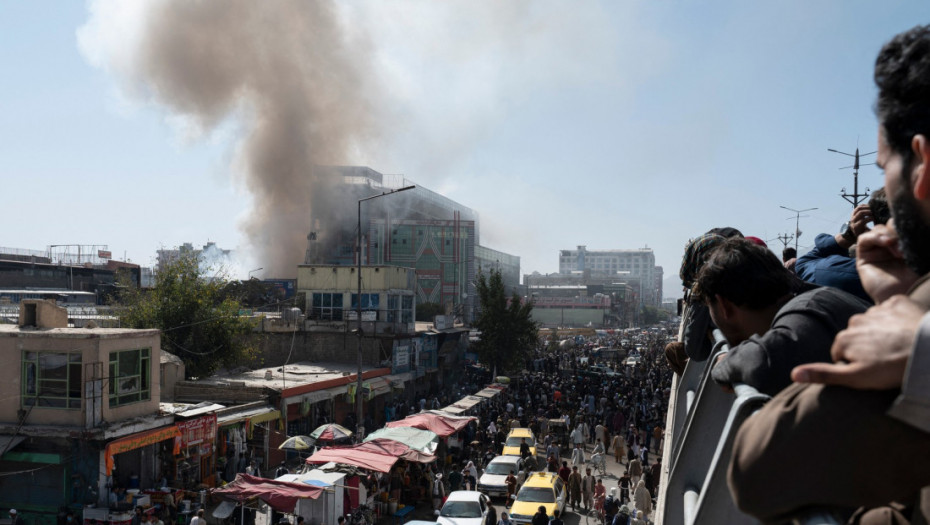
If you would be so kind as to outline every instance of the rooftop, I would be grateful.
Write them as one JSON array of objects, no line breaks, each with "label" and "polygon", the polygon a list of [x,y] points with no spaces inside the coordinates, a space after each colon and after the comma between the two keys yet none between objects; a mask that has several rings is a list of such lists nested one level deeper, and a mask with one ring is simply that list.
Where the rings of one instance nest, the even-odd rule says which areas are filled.
[{"label": "rooftop", "polygon": [[17,325],[7,324],[0,324],[0,337],[32,337],[72,339],[81,339],[98,338],[102,339],[119,338],[128,336],[145,337],[157,335],[161,332],[157,329],[102,328],[47,328],[39,329],[32,327],[21,328]]}]

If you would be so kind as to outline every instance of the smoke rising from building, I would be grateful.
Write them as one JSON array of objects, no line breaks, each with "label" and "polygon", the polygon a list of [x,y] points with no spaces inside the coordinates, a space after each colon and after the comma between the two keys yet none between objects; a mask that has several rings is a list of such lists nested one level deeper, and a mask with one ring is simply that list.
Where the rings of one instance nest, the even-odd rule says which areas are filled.
[{"label": "smoke rising from building", "polygon": [[[241,133],[233,168],[238,183],[253,196],[253,208],[240,226],[248,238],[257,263],[266,268],[266,276],[291,277],[303,261],[311,217],[330,216],[325,193],[332,190],[331,180],[312,168],[317,165],[344,164],[349,154],[378,139],[376,107],[365,71],[370,54],[368,46],[362,39],[351,37],[333,4],[326,2],[304,2],[281,0],[238,0],[218,2],[166,0],[142,4],[141,11],[126,17],[136,20],[138,35],[127,41],[105,42],[105,68],[116,71],[126,93],[135,99],[152,100],[201,132],[210,133],[232,117],[239,119]],[[119,17],[126,8],[114,3],[100,2],[91,7],[98,19],[107,16]],[[114,50],[112,46],[128,46],[126,50]]]}]

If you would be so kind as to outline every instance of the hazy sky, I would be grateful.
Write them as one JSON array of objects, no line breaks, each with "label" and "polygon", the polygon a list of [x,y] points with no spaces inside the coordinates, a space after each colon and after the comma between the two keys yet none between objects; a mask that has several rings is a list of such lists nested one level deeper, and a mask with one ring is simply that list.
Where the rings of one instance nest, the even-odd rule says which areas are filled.
[{"label": "hazy sky", "polygon": [[[386,174],[401,174],[480,212],[482,244],[522,257],[522,273],[558,271],[558,250],[586,244],[590,250],[652,247],[665,272],[665,297],[679,297],[678,266],[685,241],[712,227],[730,225],[769,241],[780,252],[777,234],[794,231],[794,215],[778,207],[820,208],[801,220],[801,253],[818,232],[836,232],[852,210],[837,194],[852,187],[851,161],[826,149],[874,151],[875,138],[873,63],[880,46],[896,33],[930,19],[927,0],[875,2],[836,0],[759,2],[591,1],[455,1],[340,2],[334,20],[367,84],[359,104],[377,114],[375,131],[358,136],[336,164],[365,165]],[[166,102],[134,67],[150,11],[164,2],[5,2],[0,5],[0,163],[6,218],[0,246],[41,250],[53,243],[107,244],[116,257],[152,266],[156,248],[211,241],[249,254],[249,242],[243,230],[253,204],[248,179],[237,174],[242,141],[251,131],[248,110],[235,109],[206,125]],[[881,186],[880,170],[868,165],[860,171],[860,190]],[[301,3],[271,1],[267,9],[300,9]],[[305,60],[312,62],[328,52],[308,49]],[[261,264],[259,255],[242,265]]]}]

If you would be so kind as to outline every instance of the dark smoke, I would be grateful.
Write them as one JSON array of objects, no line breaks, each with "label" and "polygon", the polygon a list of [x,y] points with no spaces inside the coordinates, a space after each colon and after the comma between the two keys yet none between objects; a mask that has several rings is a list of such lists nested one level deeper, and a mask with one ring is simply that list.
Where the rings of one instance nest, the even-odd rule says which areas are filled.
[{"label": "dark smoke", "polygon": [[314,170],[313,166],[346,163],[351,153],[378,139],[376,105],[369,95],[374,92],[365,73],[369,68],[369,45],[349,35],[333,4],[321,1],[247,0],[221,1],[173,0],[154,3],[146,17],[141,46],[132,65],[135,80],[143,83],[157,102],[193,121],[204,130],[212,130],[231,115],[241,116],[245,135],[239,147],[236,171],[253,197],[253,209],[243,225],[257,263],[265,268],[265,276],[293,277],[304,258],[311,217],[342,215],[346,210],[328,210],[325,195],[334,188],[325,170]]}]

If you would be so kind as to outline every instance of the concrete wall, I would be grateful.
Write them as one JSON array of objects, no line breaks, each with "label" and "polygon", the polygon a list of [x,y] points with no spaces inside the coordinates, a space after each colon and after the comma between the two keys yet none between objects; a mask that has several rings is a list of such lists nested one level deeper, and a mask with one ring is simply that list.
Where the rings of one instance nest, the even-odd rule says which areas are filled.
[{"label": "concrete wall", "polygon": [[586,326],[590,323],[597,328],[604,325],[604,315],[609,311],[602,309],[596,309],[566,308],[562,309],[554,308],[534,308],[532,312],[532,318],[546,327],[563,326],[573,326],[577,327]]},{"label": "concrete wall", "polygon": [[[357,362],[357,340],[353,334],[317,332],[298,332],[294,334],[266,334],[262,337],[259,347],[259,358],[249,365],[254,368],[280,366],[286,362],[290,353],[290,363],[303,361],[339,363],[349,363],[353,364]],[[375,367],[382,359],[389,359],[392,355],[393,340],[386,338],[362,338],[363,364]],[[293,339],[293,353],[291,353],[291,343]]]},{"label": "concrete wall", "polygon": [[[350,266],[302,265],[298,267],[297,287],[298,291],[312,290],[317,291],[357,291],[357,267]],[[416,282],[416,274],[414,269],[388,266],[363,266],[361,271],[364,294],[372,291],[395,290],[413,290]]]}]

